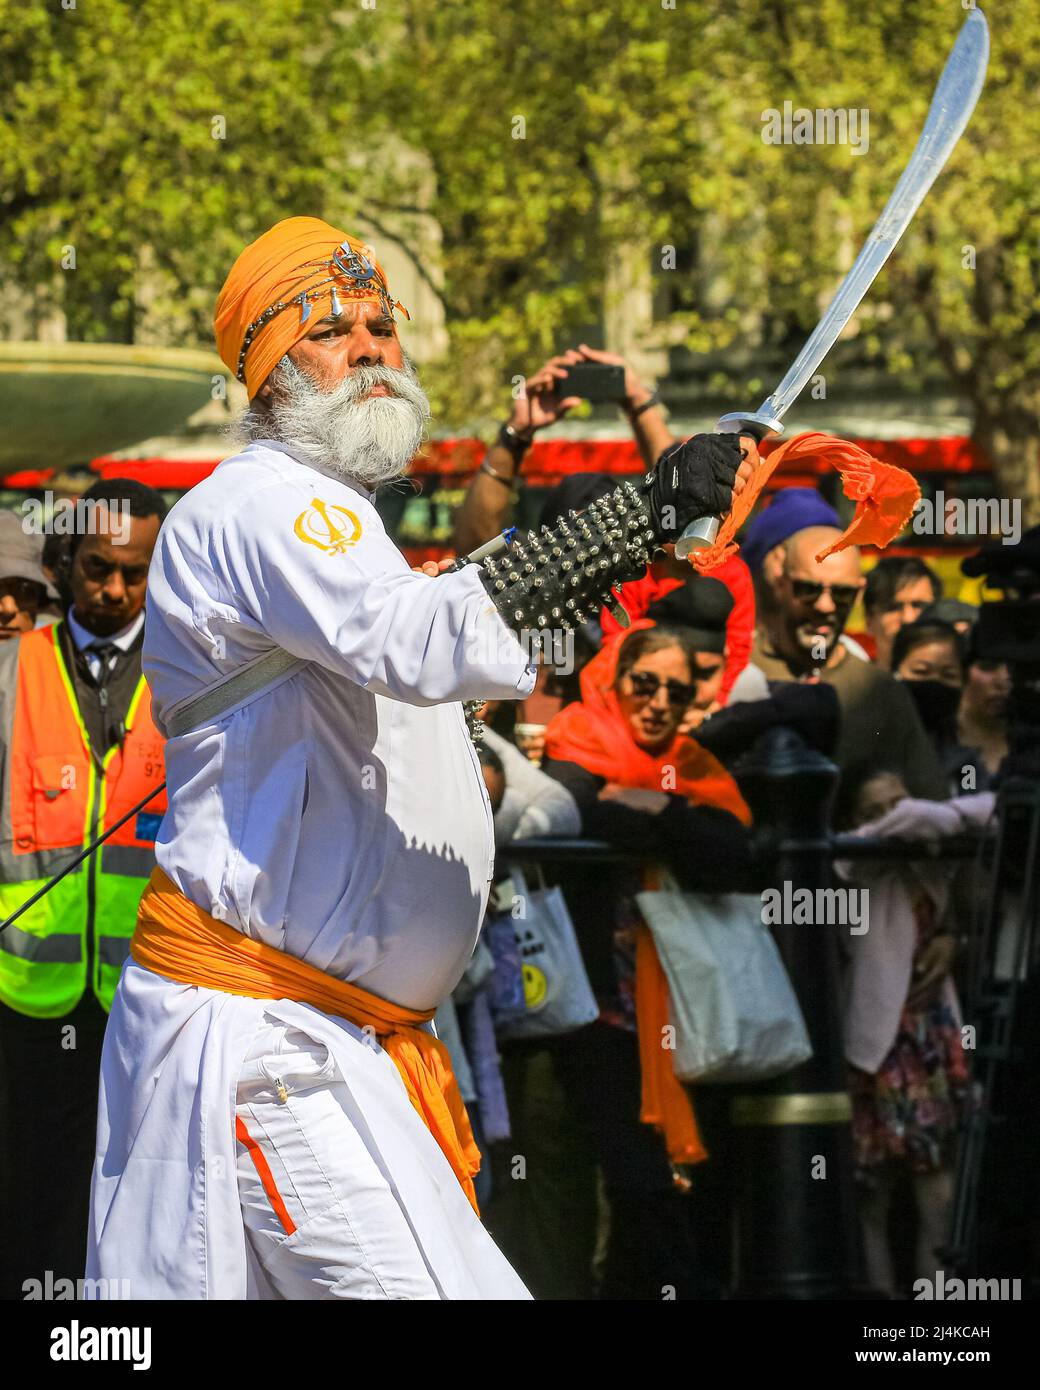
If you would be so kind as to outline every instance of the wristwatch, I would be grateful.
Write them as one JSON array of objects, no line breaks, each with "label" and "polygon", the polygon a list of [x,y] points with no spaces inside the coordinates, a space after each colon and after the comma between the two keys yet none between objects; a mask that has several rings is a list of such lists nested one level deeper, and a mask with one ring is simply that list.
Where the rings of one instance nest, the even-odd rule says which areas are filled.
[{"label": "wristwatch", "polygon": [[531,445],[534,436],[521,434],[508,423],[500,425],[496,442],[513,456],[514,462],[518,465]]}]

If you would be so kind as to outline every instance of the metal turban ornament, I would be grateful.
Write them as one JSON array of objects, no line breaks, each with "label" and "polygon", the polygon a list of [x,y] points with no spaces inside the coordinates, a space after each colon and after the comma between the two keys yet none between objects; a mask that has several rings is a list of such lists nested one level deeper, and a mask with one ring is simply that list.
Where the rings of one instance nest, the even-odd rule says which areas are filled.
[{"label": "metal turban ornament", "polygon": [[244,365],[248,350],[255,336],[272,318],[295,305],[300,305],[300,325],[307,324],[312,312],[312,302],[321,297],[327,286],[332,285],[329,315],[337,319],[343,311],[339,296],[356,299],[369,299],[376,292],[388,317],[393,317],[397,308],[409,319],[409,313],[399,301],[391,301],[386,284],[374,265],[363,252],[354,250],[345,239],[334,252],[330,261],[309,262],[300,268],[306,272],[296,283],[309,279],[315,271],[325,270],[332,272],[305,289],[267,307],[246,329],[236,366],[236,377],[245,383]]}]

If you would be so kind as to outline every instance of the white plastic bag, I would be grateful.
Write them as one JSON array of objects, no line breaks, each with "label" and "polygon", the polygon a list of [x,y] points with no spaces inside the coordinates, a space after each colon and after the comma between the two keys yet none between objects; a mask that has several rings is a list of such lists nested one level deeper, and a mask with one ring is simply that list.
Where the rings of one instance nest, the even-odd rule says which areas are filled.
[{"label": "white plastic bag", "polygon": [[692,893],[672,887],[637,894],[637,903],[651,931],[668,982],[671,1005],[671,1021],[676,1030],[675,1071],[680,1080],[701,1083],[762,1080],[782,1074],[810,1058],[812,1051],[803,1017],[773,938],[761,919],[761,898],[752,895]]},{"label": "white plastic bag", "polygon": [[506,1039],[541,1038],[571,1032],[595,1020],[599,1011],[581,955],[575,931],[561,889],[542,886],[535,890],[529,888],[521,870],[511,866],[509,873],[518,910],[513,919],[514,930],[520,950],[526,1011],[523,1017],[505,1025],[498,1032]]}]

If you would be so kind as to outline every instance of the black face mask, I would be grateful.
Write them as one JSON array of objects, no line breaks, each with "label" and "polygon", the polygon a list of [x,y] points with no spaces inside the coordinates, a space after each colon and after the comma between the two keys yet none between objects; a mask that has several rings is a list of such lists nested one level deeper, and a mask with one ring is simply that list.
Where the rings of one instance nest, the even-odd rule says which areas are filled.
[{"label": "black face mask", "polygon": [[903,682],[904,689],[909,693],[917,708],[922,723],[927,733],[947,735],[954,729],[962,691],[936,680],[908,680]]}]

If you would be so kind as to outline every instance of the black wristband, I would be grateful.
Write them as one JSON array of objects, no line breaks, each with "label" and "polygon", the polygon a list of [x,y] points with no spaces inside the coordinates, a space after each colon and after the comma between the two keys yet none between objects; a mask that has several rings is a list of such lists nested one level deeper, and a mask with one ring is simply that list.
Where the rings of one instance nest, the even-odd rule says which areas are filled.
[{"label": "black wristband", "polygon": [[630,420],[634,420],[650,409],[660,404],[660,399],[659,392],[655,389],[651,394],[647,400],[637,407],[628,411]]}]

